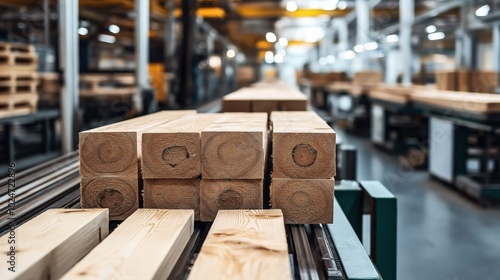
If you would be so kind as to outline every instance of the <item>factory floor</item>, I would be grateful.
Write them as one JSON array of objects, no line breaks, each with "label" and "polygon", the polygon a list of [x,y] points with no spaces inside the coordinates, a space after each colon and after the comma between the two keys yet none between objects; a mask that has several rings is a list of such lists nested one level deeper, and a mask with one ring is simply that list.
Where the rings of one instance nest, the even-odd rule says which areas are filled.
[{"label": "factory floor", "polygon": [[400,166],[397,156],[389,154],[376,148],[366,139],[346,134],[337,128],[337,132],[344,142],[358,148],[357,172],[358,180],[379,180],[395,194],[398,200],[398,279],[406,280],[419,279],[459,280],[464,279],[500,279],[500,209],[486,209],[443,184],[431,179],[426,171],[408,171]]}]

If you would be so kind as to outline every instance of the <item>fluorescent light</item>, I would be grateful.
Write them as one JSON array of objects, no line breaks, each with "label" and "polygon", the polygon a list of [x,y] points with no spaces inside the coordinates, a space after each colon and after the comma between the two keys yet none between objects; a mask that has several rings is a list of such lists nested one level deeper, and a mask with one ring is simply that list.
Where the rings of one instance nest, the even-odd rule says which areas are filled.
[{"label": "fluorescent light", "polygon": [[321,57],[319,60],[319,64],[322,65],[326,65],[327,63],[327,59],[325,57]]},{"label": "fluorescent light", "polygon": [[227,57],[230,58],[234,58],[236,54],[234,50],[230,49],[226,52]]},{"label": "fluorescent light", "polygon": [[428,39],[433,41],[436,40],[441,40],[445,38],[445,34],[442,32],[435,32],[437,33],[433,33],[428,35]]},{"label": "fluorescent light", "polygon": [[340,1],[339,3],[338,1],[337,8],[341,10],[345,10],[347,7],[347,3],[343,1]]},{"label": "fluorescent light", "polygon": [[434,25],[430,25],[428,26],[427,26],[425,30],[426,30],[426,32],[430,34],[431,33],[435,33],[437,31],[437,27]]},{"label": "fluorescent light", "polygon": [[391,43],[395,43],[399,41],[399,36],[396,34],[391,34],[393,35],[388,35],[386,38],[386,42]]},{"label": "fluorescent light", "polygon": [[485,5],[481,7],[476,10],[475,15],[479,17],[483,17],[488,15],[490,11],[490,9],[491,9],[489,5]]},{"label": "fluorescent light", "polygon": [[279,44],[284,47],[288,45],[288,39],[283,37],[279,39]]},{"label": "fluorescent light", "polygon": [[87,35],[89,31],[88,29],[84,27],[80,27],[78,30],[78,34],[82,36],[83,36]]},{"label": "fluorescent light", "polygon": [[108,29],[111,33],[116,34],[120,32],[120,27],[114,24],[113,24],[109,26]]},{"label": "fluorescent light", "polygon": [[354,50],[356,53],[360,53],[364,51],[364,49],[363,45],[359,44],[358,46],[357,44],[354,48]]},{"label": "fluorescent light", "polygon": [[283,56],[279,55],[281,54],[276,54],[274,57],[274,61],[279,64],[283,62]]},{"label": "fluorescent light", "polygon": [[356,54],[354,51],[350,50],[342,52],[339,55],[339,57],[340,59],[349,60],[355,59],[357,55]]},{"label": "fluorescent light", "polygon": [[378,43],[376,42],[368,42],[370,43],[365,43],[364,45],[364,49],[369,51],[372,50],[376,50],[378,47]]},{"label": "fluorescent light", "polygon": [[266,40],[270,43],[275,43],[277,39],[276,35],[272,32],[267,32],[266,35]]},{"label": "fluorescent light", "polygon": [[100,34],[98,37],[98,40],[105,43],[109,43],[112,44],[116,42],[116,38],[113,36],[104,34]]},{"label": "fluorescent light", "polygon": [[335,63],[336,60],[335,57],[336,56],[330,55],[325,59],[327,59],[327,63],[331,64]]},{"label": "fluorescent light", "polygon": [[268,50],[265,54],[265,62],[270,64],[274,63],[274,56],[273,52],[269,51]]},{"label": "fluorescent light", "polygon": [[295,12],[297,9],[298,8],[296,3],[293,1],[288,1],[286,5],[286,10],[290,12]]},{"label": "fluorescent light", "polygon": [[337,7],[337,3],[338,5],[339,0],[329,0],[328,2],[327,0],[323,7],[323,10],[335,10]]}]

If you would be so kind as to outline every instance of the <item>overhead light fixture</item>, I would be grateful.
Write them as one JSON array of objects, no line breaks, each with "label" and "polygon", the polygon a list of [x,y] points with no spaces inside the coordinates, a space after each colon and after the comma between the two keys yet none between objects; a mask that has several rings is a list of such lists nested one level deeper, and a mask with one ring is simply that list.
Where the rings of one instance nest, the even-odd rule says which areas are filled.
[{"label": "overhead light fixture", "polygon": [[336,60],[335,57],[336,56],[330,55],[325,59],[327,59],[327,63],[330,64],[334,64]]},{"label": "overhead light fixture", "polygon": [[236,55],[235,51],[231,49],[230,49],[226,52],[226,56],[229,58],[234,58]]},{"label": "overhead light fixture", "polygon": [[479,17],[484,17],[488,15],[491,9],[489,5],[485,5],[483,6],[482,6],[476,10],[475,15]]},{"label": "overhead light fixture", "polygon": [[428,35],[428,39],[432,41],[439,40],[441,40],[445,38],[445,34],[442,32],[435,32],[437,33],[433,33]]},{"label": "overhead light fixture", "polygon": [[345,60],[350,60],[355,59],[357,55],[356,54],[354,51],[350,50],[342,52],[339,54],[339,58]]},{"label": "overhead light fixture", "polygon": [[274,56],[273,52],[269,51],[268,50],[265,54],[265,62],[269,64],[275,63],[274,62]]},{"label": "overhead light fixture", "polygon": [[283,37],[279,39],[279,44],[284,47],[286,47],[288,44],[288,39]]},{"label": "overhead light fixture", "polygon": [[78,34],[82,36],[83,36],[87,35],[89,31],[88,29],[84,27],[80,27],[78,30]]},{"label": "overhead light fixture", "polygon": [[368,42],[370,43],[365,43],[363,47],[364,47],[364,49],[369,51],[374,50],[376,50],[378,47],[378,43],[376,42]]},{"label": "overhead light fixture", "polygon": [[277,39],[276,35],[272,32],[267,32],[266,35],[266,40],[270,43],[274,43],[278,40]]},{"label": "overhead light fixture", "polygon": [[208,63],[211,68],[217,68],[221,67],[222,63],[221,60],[222,59],[218,56],[213,55],[208,58]]},{"label": "overhead light fixture", "polygon": [[105,34],[101,34],[98,36],[98,40],[102,42],[112,44],[116,42],[116,37],[109,35]]},{"label": "overhead light fixture", "polygon": [[274,57],[274,62],[278,64],[283,63],[283,56],[279,55],[281,54],[276,54]]},{"label": "overhead light fixture", "polygon": [[388,35],[386,38],[386,42],[391,43],[395,43],[399,41],[399,36],[396,34],[391,34],[393,35]]},{"label": "overhead light fixture", "polygon": [[428,26],[427,26],[425,30],[426,30],[426,32],[430,34],[431,33],[435,33],[437,31],[437,27],[434,25],[430,25]]},{"label": "overhead light fixture", "polygon": [[341,10],[345,10],[347,7],[347,3],[343,1],[340,1],[339,3],[338,1],[337,8]]},{"label": "overhead light fixture", "polygon": [[360,53],[364,51],[364,49],[363,45],[359,44],[355,46],[354,45],[354,50],[356,53]]},{"label": "overhead light fixture", "polygon": [[326,2],[323,7],[323,10],[334,10],[336,9],[339,2],[339,0],[329,0],[331,1],[326,1]]},{"label": "overhead light fixture", "polygon": [[286,5],[286,10],[290,12],[295,12],[297,9],[298,8],[296,3],[293,1],[288,1]]},{"label": "overhead light fixture", "polygon": [[111,33],[116,34],[120,32],[120,27],[114,24],[113,24],[109,26],[108,29]]}]

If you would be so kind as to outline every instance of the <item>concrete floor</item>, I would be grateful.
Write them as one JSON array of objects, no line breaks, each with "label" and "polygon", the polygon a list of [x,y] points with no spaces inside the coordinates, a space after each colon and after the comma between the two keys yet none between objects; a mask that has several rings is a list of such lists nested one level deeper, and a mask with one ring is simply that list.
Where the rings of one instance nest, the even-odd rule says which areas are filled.
[{"label": "concrete floor", "polygon": [[358,180],[379,180],[395,194],[398,200],[398,279],[403,280],[410,279],[429,279],[450,280],[473,279],[489,279],[496,280],[500,279],[500,209],[485,209],[449,187],[431,179],[426,171],[408,171],[399,164],[397,156],[392,155],[374,148],[368,140],[346,134],[337,129],[338,135],[343,139],[343,143],[354,145],[358,150]]}]

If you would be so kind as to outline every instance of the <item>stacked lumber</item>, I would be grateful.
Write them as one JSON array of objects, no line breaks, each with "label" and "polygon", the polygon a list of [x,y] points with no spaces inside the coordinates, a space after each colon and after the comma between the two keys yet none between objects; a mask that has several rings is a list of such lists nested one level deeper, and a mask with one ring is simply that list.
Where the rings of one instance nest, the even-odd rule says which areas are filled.
[{"label": "stacked lumber", "polygon": [[110,208],[110,220],[122,220],[131,215],[139,206],[139,199],[142,188],[142,182],[140,166],[142,134],[147,131],[165,123],[179,118],[185,115],[195,114],[195,111],[165,111],[137,118],[86,131],[80,133],[79,138],[81,185],[81,204],[83,208]]},{"label": "stacked lumber", "polygon": [[241,89],[224,97],[222,103],[222,112],[264,112],[269,113],[273,111],[306,111],[308,99],[304,94],[281,83],[266,83],[260,82],[251,87]]},{"label": "stacked lumber", "polygon": [[490,71],[483,71],[462,69],[455,71],[442,71],[436,72],[436,82],[438,90],[449,91],[471,92],[482,93],[495,93],[498,86],[498,73]]},{"label": "stacked lumber", "polygon": [[5,256],[4,261],[0,262],[0,279],[6,280],[11,279],[58,279],[105,238],[108,234],[109,219],[107,209],[88,209],[84,210],[76,209],[53,209],[45,212],[5,235],[0,238],[0,245]]},{"label": "stacked lumber", "polygon": [[411,94],[415,87],[406,87],[399,85],[387,86],[389,85],[380,85],[374,89],[369,92],[370,98],[380,100],[396,103],[402,104],[406,104],[410,102],[411,98]]},{"label": "stacked lumber", "polygon": [[33,46],[29,45],[9,43],[0,43],[0,117],[10,116],[35,112],[37,108],[38,99],[37,90],[38,76],[37,71],[38,63],[38,59]]},{"label": "stacked lumber", "polygon": [[218,210],[229,209],[263,209],[263,183],[265,171],[267,147],[267,114],[261,113],[225,113],[201,132],[202,150],[202,176],[200,188],[200,217],[202,221],[213,221]]},{"label": "stacked lumber", "polygon": [[245,210],[219,211],[191,271],[188,279],[292,279],[285,229],[282,211],[277,210]]},{"label": "stacked lumber", "polygon": [[61,278],[69,280],[78,279],[167,279],[189,240],[194,228],[193,210],[185,210],[139,209],[128,218],[101,243],[79,262]]},{"label": "stacked lumber", "polygon": [[332,92],[337,92],[342,93],[344,92],[353,96],[359,96],[365,94],[370,94],[370,91],[378,87],[382,82],[383,76],[381,72],[371,71],[364,72],[355,72],[352,82],[334,82],[329,84],[325,86],[325,89]]},{"label": "stacked lumber", "polygon": [[94,73],[90,73],[86,74],[80,74],[80,96],[84,97],[121,96],[129,96],[135,94],[137,90],[135,84],[135,78],[133,74],[116,74]]},{"label": "stacked lumber", "polygon": [[200,220],[200,186],[202,167],[201,132],[220,117],[216,114],[194,114],[185,116],[159,126],[142,134],[142,176],[144,180],[144,208],[173,209],[195,209],[195,220]]},{"label": "stacked lumber", "polygon": [[40,101],[46,104],[54,105],[58,105],[60,100],[61,87],[60,84],[60,74],[55,72],[44,72],[39,74],[39,87]]},{"label": "stacked lumber", "polygon": [[433,90],[414,90],[411,95],[411,100],[414,102],[430,105],[445,109],[449,109],[457,111],[481,113],[486,114],[500,113],[500,96],[492,94],[479,93]]},{"label": "stacked lumber", "polygon": [[383,82],[383,76],[381,72],[375,71],[362,71],[354,73],[353,82],[354,85],[365,86],[375,86]]},{"label": "stacked lumber", "polygon": [[321,73],[309,72],[309,71],[304,73],[303,78],[306,78],[304,79],[300,78],[299,82],[300,81],[305,84],[308,84],[313,87],[318,86],[323,86],[330,83],[337,82],[346,82],[347,80],[347,74],[344,72],[327,72]]},{"label": "stacked lumber", "polygon": [[310,224],[333,223],[333,212],[335,164],[335,151],[336,135],[332,128],[314,112],[272,112],[271,117],[273,133],[273,149],[272,153],[273,167],[271,190],[271,208],[276,209],[281,209],[284,215],[285,223],[292,224]]}]

